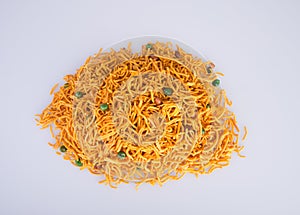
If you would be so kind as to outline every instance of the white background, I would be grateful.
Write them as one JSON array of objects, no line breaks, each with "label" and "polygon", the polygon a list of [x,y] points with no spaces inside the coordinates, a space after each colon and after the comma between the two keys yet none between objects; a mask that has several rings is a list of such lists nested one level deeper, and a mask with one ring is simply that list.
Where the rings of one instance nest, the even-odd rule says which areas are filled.
[{"label": "white background", "polygon": [[[299,98],[300,2],[295,0],[257,1],[191,1],[187,0],[159,1],[115,1],[111,0],[101,1],[29,1],[0,0],[0,91],[1,95],[0,164],[0,215],[21,214],[74,214],[206,214],[220,214],[224,215],[245,214],[299,214],[299,157],[300,146],[299,135]],[[101,47],[106,47],[123,39],[144,35],[158,35],[172,37],[185,42],[203,53],[217,65],[217,69],[226,75],[221,81],[229,96],[234,102],[232,109],[236,113],[239,124],[248,126],[249,134],[244,152],[247,158],[241,159],[234,155],[230,166],[216,171],[210,175],[200,176],[198,180],[192,175],[187,175],[180,181],[169,182],[164,187],[143,185],[137,193],[132,185],[124,185],[115,190],[97,183],[98,178],[86,172],[82,172],[55,154],[47,144],[51,139],[48,131],[41,131],[35,126],[34,114],[39,113],[52,100],[48,94],[51,87],[67,74],[75,72],[88,56],[94,54]]]}]

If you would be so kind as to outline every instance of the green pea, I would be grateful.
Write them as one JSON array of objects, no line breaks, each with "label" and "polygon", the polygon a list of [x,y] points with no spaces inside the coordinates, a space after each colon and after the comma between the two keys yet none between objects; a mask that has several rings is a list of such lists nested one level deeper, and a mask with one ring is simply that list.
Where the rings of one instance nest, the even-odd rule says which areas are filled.
[{"label": "green pea", "polygon": [[64,153],[65,151],[66,153],[67,149],[63,144],[60,148],[60,151]]},{"label": "green pea", "polygon": [[118,154],[118,158],[123,159],[125,159],[126,155],[126,153],[122,151],[119,151]]},{"label": "green pea", "polygon": [[208,67],[206,67],[207,72],[209,75],[212,71],[212,69],[209,65]]},{"label": "green pea", "polygon": [[109,110],[108,109],[108,104],[106,103],[104,103],[100,105],[100,109],[103,111]]},{"label": "green pea", "polygon": [[153,48],[152,43],[151,45],[150,43],[146,45],[146,49],[152,49]]},{"label": "green pea", "polygon": [[171,96],[173,93],[173,89],[169,88],[163,88],[163,91],[166,96]]},{"label": "green pea", "polygon": [[83,97],[83,93],[79,91],[75,93],[75,97],[79,98]]},{"label": "green pea", "polygon": [[206,106],[207,110],[209,108],[211,108],[210,104],[207,104]]},{"label": "green pea", "polygon": [[215,79],[212,83],[212,85],[216,87],[219,86],[220,82],[220,80],[219,79]]},{"label": "green pea", "polygon": [[202,135],[206,134],[205,133],[205,129],[203,127],[202,129]]},{"label": "green pea", "polygon": [[81,166],[84,164],[80,161],[80,159],[77,160],[75,160],[75,164],[80,167]]}]

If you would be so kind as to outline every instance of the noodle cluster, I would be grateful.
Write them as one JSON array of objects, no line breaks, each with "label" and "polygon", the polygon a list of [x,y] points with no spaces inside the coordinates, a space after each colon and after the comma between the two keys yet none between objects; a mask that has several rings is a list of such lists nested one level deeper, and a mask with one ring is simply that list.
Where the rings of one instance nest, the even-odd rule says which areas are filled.
[{"label": "noodle cluster", "polygon": [[233,151],[239,154],[243,147],[238,145],[239,133],[235,115],[228,108],[232,103],[226,96],[225,91],[219,87],[220,81],[217,77],[223,74],[213,72],[214,65],[210,62],[204,62],[200,59],[186,52],[178,46],[174,47],[171,43],[163,43],[157,42],[143,45],[140,52],[134,53],[130,45],[117,51],[112,49],[107,52],[100,51],[96,55],[89,57],[81,68],[73,75],[67,75],[64,79],[66,83],[56,92],[56,84],[49,94],[54,94],[52,102],[38,115],[37,124],[43,128],[49,128],[56,143],[49,143],[62,157],[81,169],[87,168],[91,173],[102,176],[103,180],[98,183],[108,184],[114,188],[119,184],[133,182],[138,186],[143,183],[157,184],[161,185],[170,179],[177,180],[187,173],[192,173],[196,175],[211,173],[214,169],[223,167],[228,165]]}]

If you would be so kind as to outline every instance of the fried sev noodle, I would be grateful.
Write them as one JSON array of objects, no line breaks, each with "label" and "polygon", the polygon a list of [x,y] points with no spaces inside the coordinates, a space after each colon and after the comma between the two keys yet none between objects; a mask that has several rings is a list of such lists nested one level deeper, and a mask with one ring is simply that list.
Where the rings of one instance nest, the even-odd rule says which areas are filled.
[{"label": "fried sev noodle", "polygon": [[[68,150],[62,154],[65,160],[70,160],[73,165],[78,166],[75,161],[81,161],[80,169],[87,169],[94,174],[104,176],[103,180],[99,182],[107,184],[114,188],[121,183],[135,182],[137,186],[143,183],[157,184],[161,185],[170,179],[178,180],[187,173],[200,174],[208,174],[217,168],[221,168],[228,165],[233,151],[243,158],[240,152],[244,147],[239,145],[239,130],[234,113],[227,108],[233,103],[228,99],[224,90],[212,85],[212,81],[216,79],[218,75],[223,76],[223,73],[208,72],[208,68],[212,63],[203,61],[182,50],[179,46],[174,50],[171,43],[161,43],[157,42],[149,49],[144,45],[140,54],[133,53],[129,44],[127,48],[123,48],[118,51],[112,50],[102,53],[102,49],[94,56],[87,59],[83,66],[73,75],[67,75],[63,78],[67,83],[54,93],[58,83],[52,88],[50,94],[54,94],[52,102],[47,106],[41,114],[37,114],[37,123],[42,129],[50,127],[51,136],[55,138],[55,143],[50,145],[57,151],[62,145]],[[103,111],[98,107],[104,102],[111,107],[118,94],[125,97],[125,91],[117,91],[123,84],[129,82],[137,75],[144,74],[150,71],[169,75],[180,81],[188,91],[190,96],[183,95],[176,91],[179,84],[170,83],[171,89],[183,99],[192,99],[195,103],[198,111],[195,115],[191,114],[190,124],[181,121],[182,117],[182,111],[174,101],[159,91],[152,90],[139,95],[131,101],[130,106],[116,107],[129,109],[129,113],[119,116],[119,125],[125,128],[132,128],[126,130],[127,140],[115,128],[111,108],[107,111]],[[96,95],[91,114],[84,116],[84,110],[75,110],[73,102],[77,99],[74,95],[78,89],[85,89],[85,83],[92,83],[95,74],[103,75],[100,71],[101,69],[107,73],[102,83],[98,86]],[[164,127],[158,123],[160,135],[152,144],[135,144],[128,140],[136,133],[142,136],[151,135],[151,123],[158,116],[164,117],[157,121],[164,122]],[[190,153],[184,154],[175,149],[179,139],[188,127],[201,134],[194,142],[191,148],[187,145],[182,146]],[[79,135],[77,131],[81,128],[74,115],[87,119],[83,136]],[[142,86],[143,80],[135,82],[138,86],[126,86],[129,93]],[[127,154],[126,159],[120,159],[117,155],[121,150]],[[246,139],[247,131],[245,126],[242,140]],[[160,98],[162,103],[157,105],[154,98]],[[200,122],[200,127],[195,126],[195,121]],[[53,128],[58,132],[57,136],[53,133]],[[188,133],[184,139],[192,138]],[[171,153],[167,161],[164,157]],[[96,131],[94,131],[91,125],[95,125]],[[153,84],[155,79],[149,79]],[[180,162],[175,162],[178,158]],[[100,140],[97,136],[101,136]]]}]

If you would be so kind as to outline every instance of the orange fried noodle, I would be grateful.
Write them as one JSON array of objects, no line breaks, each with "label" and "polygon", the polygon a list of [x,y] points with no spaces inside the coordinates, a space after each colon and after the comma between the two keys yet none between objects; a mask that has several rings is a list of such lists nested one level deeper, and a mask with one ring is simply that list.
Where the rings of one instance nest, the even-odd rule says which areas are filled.
[{"label": "orange fried noodle", "polygon": [[[161,185],[170,179],[177,180],[187,173],[200,174],[208,174],[217,168],[221,168],[228,165],[234,151],[239,155],[243,147],[239,145],[239,130],[236,120],[235,114],[227,108],[233,103],[227,98],[225,91],[218,86],[220,82],[218,78],[222,73],[214,72],[214,63],[204,61],[187,53],[178,46],[175,49],[171,43],[156,43],[143,45],[141,53],[133,53],[130,45],[117,51],[100,52],[86,60],[85,64],[73,75],[68,75],[63,79],[67,82],[55,92],[58,84],[52,88],[50,94],[54,94],[52,102],[45,108],[41,114],[37,114],[37,124],[43,129],[49,127],[52,137],[56,140],[53,144],[49,143],[62,157],[81,169],[87,168],[91,173],[104,177],[99,183],[105,183],[114,188],[121,183],[134,182],[137,186],[143,183],[157,184]],[[248,128],[244,127],[243,141],[246,137]]]}]

